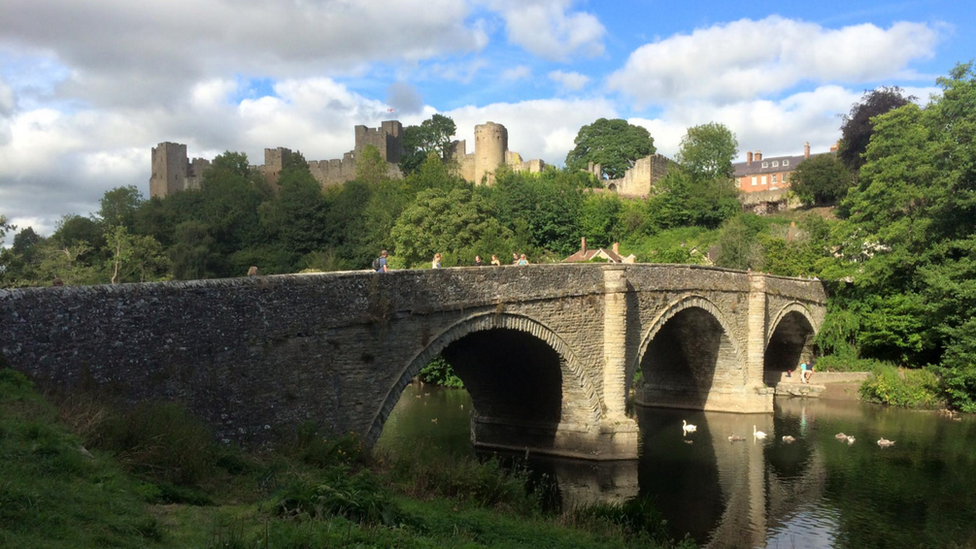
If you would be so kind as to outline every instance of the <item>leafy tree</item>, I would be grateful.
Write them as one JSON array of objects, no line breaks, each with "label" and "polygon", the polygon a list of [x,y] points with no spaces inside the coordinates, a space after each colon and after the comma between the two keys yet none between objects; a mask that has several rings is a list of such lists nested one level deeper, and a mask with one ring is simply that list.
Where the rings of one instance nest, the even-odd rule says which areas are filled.
[{"label": "leafy tree", "polygon": [[283,167],[278,180],[280,188],[277,199],[263,203],[260,207],[260,223],[269,234],[277,236],[284,248],[295,254],[304,255],[323,246],[323,230],[326,205],[320,184],[312,176],[304,159],[294,154],[289,163]]},{"label": "leafy tree", "polygon": [[452,137],[456,134],[456,125],[450,117],[438,114],[434,114],[431,118],[424,121],[418,126],[409,126],[404,129],[403,144],[404,152],[399,163],[402,173],[407,174],[415,172],[424,162],[430,154],[436,154],[443,162],[447,162],[453,153]]},{"label": "leafy tree", "polygon": [[199,221],[185,221],[176,227],[175,244],[168,250],[173,266],[173,273],[176,278],[181,280],[205,278],[213,275],[216,261],[214,250],[214,239],[211,235],[207,226]]},{"label": "leafy tree", "polygon": [[605,247],[620,239],[618,232],[618,219],[622,209],[622,201],[616,193],[589,193],[584,198],[581,210],[581,226],[583,234],[596,247]]},{"label": "leafy tree", "polygon": [[119,187],[106,192],[100,201],[100,209],[96,216],[101,222],[110,226],[116,226],[120,225],[129,228],[133,227],[136,212],[144,200],[140,191],[135,186]]},{"label": "leafy tree", "polygon": [[653,139],[646,128],[630,124],[625,120],[600,118],[593,123],[582,127],[574,141],[575,147],[566,156],[566,165],[571,171],[585,170],[589,162],[600,163],[603,177],[609,179],[622,178],[627,169],[633,166],[636,160],[652,154],[656,151]]},{"label": "leafy tree", "polygon": [[461,264],[469,255],[472,259],[475,253],[484,256],[508,249],[512,235],[496,218],[487,199],[466,187],[450,190],[432,189],[421,192],[413,204],[406,209],[393,227],[391,235],[396,246],[398,260],[409,266],[428,264],[434,253],[439,252],[445,255],[443,265]]},{"label": "leafy tree", "polygon": [[903,106],[914,100],[914,96],[905,96],[901,88],[894,86],[880,88],[865,92],[860,102],[853,105],[849,114],[844,116],[841,128],[842,134],[838,155],[841,162],[853,172],[857,172],[864,163],[862,157],[874,132],[872,118]]},{"label": "leafy tree", "polygon": [[736,157],[738,144],[735,135],[725,125],[715,122],[689,128],[681,141],[680,149],[676,159],[681,166],[691,174],[695,180],[713,179],[731,179],[733,174],[732,161]]},{"label": "leafy tree", "polygon": [[520,240],[537,248],[549,250],[561,255],[568,255],[577,249],[581,230],[580,224],[583,193],[588,177],[584,172],[564,170],[547,170],[541,174],[516,173],[501,167],[496,174],[496,183],[491,194],[497,207],[498,219],[516,235],[525,235]]},{"label": "leafy tree", "polygon": [[108,229],[106,233],[106,244],[110,258],[107,264],[111,284],[130,281],[144,282],[154,280],[160,280],[166,277],[170,264],[158,242],[150,236],[132,235],[122,224]]},{"label": "leafy tree", "polygon": [[16,226],[10,225],[7,221],[7,219],[4,215],[0,214],[0,244],[2,244],[7,233],[12,230],[16,230]]},{"label": "leafy tree", "polygon": [[383,180],[388,179],[387,169],[387,164],[381,156],[377,148],[372,145],[366,145],[360,155],[355,159],[356,179],[360,182],[369,185],[374,185]]},{"label": "leafy tree", "polygon": [[738,269],[759,269],[763,267],[763,251],[757,237],[759,229],[755,224],[751,224],[749,216],[741,215],[729,220],[723,227],[718,241],[719,251],[716,264],[722,267]]},{"label": "leafy tree", "polygon": [[803,160],[796,168],[791,176],[790,186],[804,204],[811,205],[821,205],[832,204],[845,197],[852,182],[852,178],[850,173],[841,161],[831,154],[820,154]]},{"label": "leafy tree", "polygon": [[82,259],[92,251],[91,245],[84,241],[76,241],[69,244],[60,244],[56,241],[49,239],[38,252],[40,259],[38,270],[39,280],[33,281],[34,285],[49,283],[58,278],[66,285],[74,285],[91,284],[99,282],[97,273],[94,267]]}]

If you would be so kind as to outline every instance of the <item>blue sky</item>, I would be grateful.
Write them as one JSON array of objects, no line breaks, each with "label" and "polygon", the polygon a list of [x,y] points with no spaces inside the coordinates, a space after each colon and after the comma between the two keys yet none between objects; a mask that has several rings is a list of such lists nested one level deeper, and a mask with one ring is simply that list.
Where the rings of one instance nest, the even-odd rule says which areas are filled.
[{"label": "blue sky", "polygon": [[579,128],[601,117],[620,117],[649,128],[661,153],[673,156],[687,127],[714,121],[726,124],[738,137],[740,156],[753,149],[768,155],[797,154],[808,140],[814,151],[827,149],[839,136],[840,118],[866,89],[897,84],[923,100],[936,91],[935,78],[976,55],[976,1],[696,2],[532,0],[289,0],[172,0],[150,3],[127,0],[0,0],[0,214],[48,235],[62,214],[89,214],[107,189],[134,184],[148,195],[151,147],[164,140],[187,143],[190,155],[209,158],[226,150],[244,151],[255,165],[263,162],[263,149],[283,146],[302,151],[309,160],[337,158],[353,147],[353,126],[395,118],[412,125],[439,111],[457,121],[459,139],[472,139],[474,125],[490,120],[507,125],[512,150],[561,165]]}]

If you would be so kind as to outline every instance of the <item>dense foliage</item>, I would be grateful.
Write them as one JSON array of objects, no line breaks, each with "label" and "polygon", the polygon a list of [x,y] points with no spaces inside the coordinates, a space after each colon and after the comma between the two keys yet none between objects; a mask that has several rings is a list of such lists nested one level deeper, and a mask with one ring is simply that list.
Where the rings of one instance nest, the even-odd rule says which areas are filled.
[{"label": "dense foliage", "polygon": [[803,204],[819,206],[833,204],[838,200],[845,197],[851,184],[852,178],[851,174],[840,160],[832,154],[820,154],[803,160],[795,169],[790,178],[790,187],[798,196]]},{"label": "dense foliage", "polygon": [[837,155],[841,162],[851,170],[856,172],[864,163],[862,156],[866,150],[874,131],[873,117],[883,114],[889,111],[906,105],[916,98],[909,96],[905,96],[900,88],[896,86],[890,87],[883,86],[876,89],[865,92],[860,102],[853,105],[849,114],[844,116],[841,128],[842,135]]},{"label": "dense foliage", "polygon": [[566,156],[566,167],[575,171],[586,169],[589,162],[602,165],[602,177],[609,179],[621,178],[636,160],[652,154],[656,151],[651,135],[646,128],[628,123],[626,120],[600,118],[593,123],[582,127],[574,140],[575,146]]}]

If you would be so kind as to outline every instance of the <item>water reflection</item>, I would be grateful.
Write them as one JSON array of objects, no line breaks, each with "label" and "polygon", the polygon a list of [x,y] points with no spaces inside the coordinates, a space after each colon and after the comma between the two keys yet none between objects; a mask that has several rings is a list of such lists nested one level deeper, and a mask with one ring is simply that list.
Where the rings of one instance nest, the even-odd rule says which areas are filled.
[{"label": "water reflection", "polygon": [[[686,532],[707,547],[830,547],[857,548],[976,547],[976,422],[971,417],[957,423],[933,413],[911,412],[849,402],[790,399],[777,400],[775,414],[746,415],[640,408],[635,413],[641,428],[641,460],[603,463],[555,459],[531,459],[531,467],[540,476],[556,479],[559,502],[563,507],[601,502],[620,502],[635,496],[653,501],[679,540]],[[394,445],[421,440],[433,441],[447,452],[470,453],[469,401],[465,392],[413,386],[404,395],[386,427],[379,444]],[[697,432],[684,437],[681,427],[682,418],[698,426]],[[833,437],[840,432],[856,435],[852,446]],[[881,436],[898,442],[885,450],[875,443]],[[752,438],[753,426],[769,435],[764,441]],[[797,439],[791,445],[782,441],[783,434]],[[729,442],[729,435],[743,436],[745,441]]]}]

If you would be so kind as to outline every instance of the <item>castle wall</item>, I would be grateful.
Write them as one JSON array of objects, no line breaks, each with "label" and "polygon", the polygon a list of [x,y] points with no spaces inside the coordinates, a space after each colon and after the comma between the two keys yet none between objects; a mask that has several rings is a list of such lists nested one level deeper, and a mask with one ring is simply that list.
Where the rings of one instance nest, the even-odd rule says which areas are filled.
[{"label": "castle wall", "polygon": [[607,186],[615,189],[619,195],[646,197],[654,193],[654,184],[666,175],[668,169],[674,162],[663,155],[655,154],[637,160],[632,168],[626,171],[623,178],[607,181]]}]

